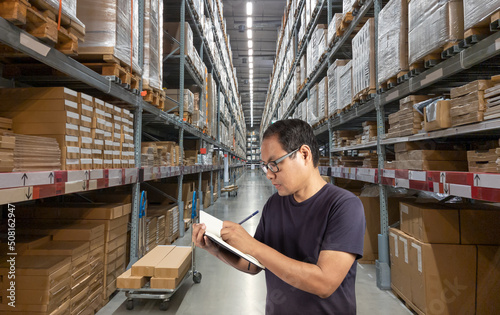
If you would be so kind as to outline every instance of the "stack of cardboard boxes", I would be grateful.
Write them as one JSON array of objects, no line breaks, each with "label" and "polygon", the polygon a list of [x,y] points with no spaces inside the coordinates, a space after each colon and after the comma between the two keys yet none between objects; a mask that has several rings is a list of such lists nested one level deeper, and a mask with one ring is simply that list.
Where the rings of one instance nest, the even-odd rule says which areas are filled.
[{"label": "stack of cardboard boxes", "polygon": [[457,88],[451,89],[450,94],[451,99],[450,104],[450,108],[451,126],[458,126],[483,121],[484,119],[484,114],[487,108],[485,97],[484,99],[485,90],[491,88],[493,85],[492,81],[486,80],[478,80]]},{"label": "stack of cardboard boxes", "polygon": [[138,261],[128,270],[118,277],[118,287],[125,289],[140,289],[148,282],[150,282],[150,287],[154,289],[168,289],[172,290],[177,288],[189,270],[192,264],[191,258],[192,256],[192,251],[191,247],[173,246],[158,246],[153,250]]},{"label": "stack of cardboard boxes", "polygon": [[408,303],[417,312],[425,314],[455,314],[463,312],[470,314],[492,314],[500,311],[500,302],[495,298],[499,293],[497,284],[500,278],[500,251],[498,233],[500,218],[500,208],[484,205],[469,205],[465,204],[451,205],[421,204],[402,202],[400,206],[400,230],[392,228],[389,231],[389,239],[391,262],[391,285],[394,291]]},{"label": "stack of cardboard boxes", "polygon": [[[0,114],[13,119],[13,131],[18,134],[36,136],[42,136],[56,139],[62,152],[61,163],[63,170],[97,169],[108,168],[126,168],[135,166],[133,145],[133,115],[128,111],[81,93],[62,87],[55,87],[51,88],[27,88],[1,89]],[[37,142],[36,139],[26,138],[26,141]],[[45,148],[40,155],[51,151]]]},{"label": "stack of cardboard boxes", "polygon": [[457,150],[461,148],[453,148],[453,146],[447,146],[440,150],[438,146],[431,143],[408,142],[406,143],[399,143],[395,144],[394,149],[396,156],[396,160],[389,168],[416,170],[427,170],[450,171],[467,171],[467,152],[464,150]]},{"label": "stack of cardboard boxes", "polygon": [[[84,204],[78,203],[56,204],[46,203],[42,205],[21,207],[15,208],[18,218],[30,219],[29,223],[35,226],[46,225],[54,222],[58,222],[65,225],[52,228],[49,234],[53,234],[56,239],[70,239],[70,241],[56,241],[29,250],[35,253],[42,255],[53,247],[57,250],[61,247],[73,256],[72,263],[76,267],[73,273],[75,279],[71,287],[76,290],[82,288],[82,282],[90,294],[85,294],[85,303],[95,305],[99,304],[98,293],[106,303],[108,298],[116,289],[116,277],[125,270],[127,258],[125,254],[127,245],[127,227],[131,211],[131,204],[127,203],[104,204],[100,203]],[[99,228],[90,229],[92,233],[78,231],[96,225],[104,225],[103,236],[100,236]],[[83,244],[79,247],[67,249],[68,243]],[[88,238],[87,242],[73,241],[75,237]],[[98,265],[103,266],[103,270],[99,269]],[[44,248],[43,252],[35,251]],[[75,223],[82,227],[74,227]],[[86,255],[85,260],[80,257]],[[104,237],[103,245],[100,244]],[[95,266],[92,270],[89,266]],[[83,296],[77,296],[83,300]]]}]

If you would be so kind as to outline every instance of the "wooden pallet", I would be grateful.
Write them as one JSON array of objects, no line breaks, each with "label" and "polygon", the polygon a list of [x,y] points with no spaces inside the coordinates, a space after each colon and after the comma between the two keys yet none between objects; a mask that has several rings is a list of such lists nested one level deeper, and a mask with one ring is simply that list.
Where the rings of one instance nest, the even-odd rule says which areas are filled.
[{"label": "wooden pallet", "polygon": [[412,77],[418,75],[426,69],[432,68],[438,64],[444,59],[451,57],[460,46],[460,42],[454,41],[446,44],[445,46],[438,49],[427,55],[421,59],[416,61],[410,65],[409,77]]},{"label": "wooden pallet", "polygon": [[340,24],[337,28],[336,31],[336,35],[337,37],[341,37],[347,29],[351,23],[353,21],[354,17],[352,12],[348,12],[346,13],[345,13]]},{"label": "wooden pallet", "polygon": [[353,97],[353,103],[364,103],[368,101],[373,98],[373,96],[378,92],[374,89],[366,88],[360,92]]},{"label": "wooden pallet", "polygon": [[464,40],[460,44],[461,49],[467,48],[476,44],[483,39],[487,37],[492,33],[500,30],[500,10],[495,12],[491,13],[489,17],[486,17],[479,23],[465,31],[464,36]]},{"label": "wooden pallet", "polygon": [[[63,26],[58,28],[57,17],[51,10],[43,8],[39,8],[26,0],[16,0],[12,1],[4,1],[0,3],[0,16],[21,28],[33,36],[37,38],[49,46],[59,50],[66,55],[76,55],[78,51],[78,39],[83,40],[83,36],[80,32],[75,34]],[[7,57],[21,57],[25,55],[12,49],[8,49],[2,48],[2,56]],[[40,1],[31,1],[39,4],[43,3]],[[40,4],[38,7],[42,7]]]},{"label": "wooden pallet", "polygon": [[[98,73],[109,78],[116,83],[122,85],[127,89],[131,90],[138,93],[141,80],[142,80],[142,76],[131,69],[130,65],[120,60],[113,55],[114,48],[104,48],[106,51],[112,53],[91,53],[86,49],[75,58],[83,64]],[[98,51],[104,49],[102,48],[97,48]]]},{"label": "wooden pallet", "polygon": [[415,313],[419,315],[425,315],[422,311],[415,306],[410,300],[402,295],[400,291],[391,284],[391,287],[394,294],[407,308],[411,310]]},{"label": "wooden pallet", "polygon": [[146,86],[147,87],[143,87],[143,91],[142,91],[141,95],[145,101],[158,108],[163,110],[165,101],[165,91],[161,89],[154,88]]},{"label": "wooden pallet", "polygon": [[407,80],[408,78],[406,77],[409,71],[403,70],[405,71],[401,71],[396,75],[390,78],[379,86],[379,88],[378,92],[382,93],[395,87],[399,84]]}]

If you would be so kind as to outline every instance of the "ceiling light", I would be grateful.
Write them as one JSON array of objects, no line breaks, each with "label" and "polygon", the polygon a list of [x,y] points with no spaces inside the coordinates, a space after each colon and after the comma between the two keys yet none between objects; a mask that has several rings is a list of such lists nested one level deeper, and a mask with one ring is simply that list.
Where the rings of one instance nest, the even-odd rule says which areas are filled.
[{"label": "ceiling light", "polygon": [[252,39],[253,33],[252,35],[252,31],[253,30],[249,29],[247,31],[247,37],[248,39]]},{"label": "ceiling light", "polygon": [[253,49],[249,49],[248,51],[248,55],[251,56],[253,55]]},{"label": "ceiling light", "polygon": [[248,48],[253,48],[253,41],[252,40],[248,40]]},{"label": "ceiling light", "polygon": [[253,69],[253,63],[249,63],[249,68],[252,69]]},{"label": "ceiling light", "polygon": [[[249,74],[253,75],[253,69],[250,69],[249,72]],[[249,57],[252,58],[254,57]]]},{"label": "ceiling light", "polygon": [[246,7],[247,16],[248,15],[252,15],[253,11],[253,6],[252,2],[247,2]]},{"label": "ceiling light", "polygon": [[253,22],[252,17],[247,17],[247,28],[250,29],[252,28],[253,24]]},{"label": "ceiling light", "polygon": [[250,56],[248,59],[249,62],[253,63],[253,56]]}]

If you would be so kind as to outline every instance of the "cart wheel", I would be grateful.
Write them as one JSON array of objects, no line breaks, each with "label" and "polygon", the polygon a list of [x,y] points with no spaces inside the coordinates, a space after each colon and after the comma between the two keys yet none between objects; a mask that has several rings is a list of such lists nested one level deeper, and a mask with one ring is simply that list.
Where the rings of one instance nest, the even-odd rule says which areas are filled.
[{"label": "cart wheel", "polygon": [[160,304],[159,309],[162,311],[166,311],[168,308],[168,302],[166,301],[162,301]]},{"label": "cart wheel", "polygon": [[194,283],[200,283],[202,278],[202,274],[200,272],[196,271],[195,271],[193,275],[193,279]]},{"label": "cart wheel", "polygon": [[126,309],[129,310],[133,310],[134,308],[134,302],[131,298],[130,300],[127,300],[126,303]]}]

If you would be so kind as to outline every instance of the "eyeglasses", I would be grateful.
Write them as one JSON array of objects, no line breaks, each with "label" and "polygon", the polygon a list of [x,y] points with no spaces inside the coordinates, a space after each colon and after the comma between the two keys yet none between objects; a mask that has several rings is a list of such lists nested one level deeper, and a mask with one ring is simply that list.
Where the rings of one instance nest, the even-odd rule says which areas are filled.
[{"label": "eyeglasses", "polygon": [[281,157],[274,161],[271,161],[267,163],[263,162],[261,162],[261,167],[265,174],[266,172],[267,174],[267,170],[269,170],[274,173],[277,173],[279,170],[277,164],[281,162],[296,152],[301,148],[299,146],[299,148]]}]

